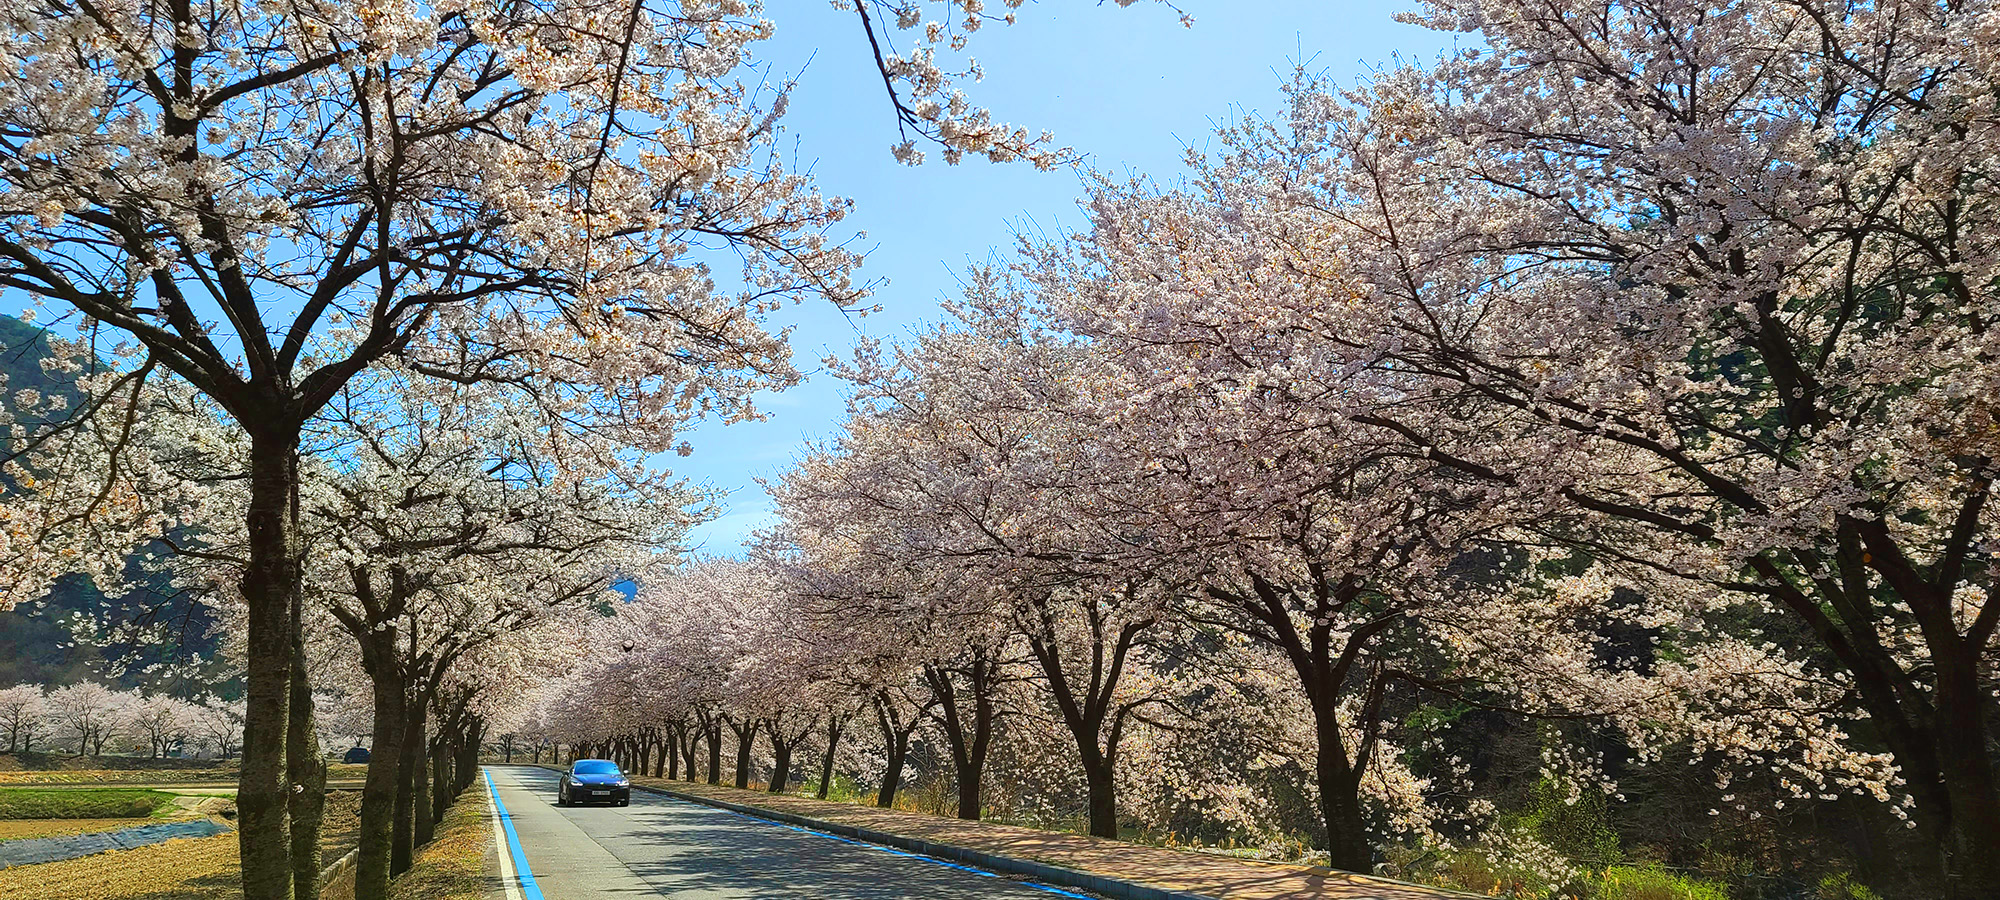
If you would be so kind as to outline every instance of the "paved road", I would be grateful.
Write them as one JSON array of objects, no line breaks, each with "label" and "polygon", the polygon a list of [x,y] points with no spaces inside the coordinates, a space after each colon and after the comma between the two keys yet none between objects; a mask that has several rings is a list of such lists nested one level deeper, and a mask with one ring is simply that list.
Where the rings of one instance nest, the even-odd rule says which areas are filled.
[{"label": "paved road", "polygon": [[885,900],[889,898],[1039,900],[1080,896],[1071,892],[1008,880],[991,874],[635,790],[630,806],[555,807],[557,773],[535,767],[494,765],[485,767],[510,820],[535,886],[545,900],[675,898],[679,900],[747,900],[767,898],[826,900]]}]

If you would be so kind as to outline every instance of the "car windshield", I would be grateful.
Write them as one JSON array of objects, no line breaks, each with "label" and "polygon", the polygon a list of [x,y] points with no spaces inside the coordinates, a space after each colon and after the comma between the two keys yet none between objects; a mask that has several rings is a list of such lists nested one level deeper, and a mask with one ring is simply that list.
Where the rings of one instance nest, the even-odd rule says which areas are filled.
[{"label": "car windshield", "polygon": [[614,775],[619,774],[619,770],[615,763],[608,761],[596,760],[577,761],[572,771],[576,774],[607,775]]}]

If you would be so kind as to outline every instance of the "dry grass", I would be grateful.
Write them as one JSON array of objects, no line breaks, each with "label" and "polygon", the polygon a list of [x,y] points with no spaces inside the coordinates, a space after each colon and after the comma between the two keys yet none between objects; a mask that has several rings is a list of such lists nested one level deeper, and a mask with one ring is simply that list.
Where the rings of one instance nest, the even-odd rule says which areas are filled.
[{"label": "dry grass", "polygon": [[396,879],[391,886],[390,900],[484,900],[491,886],[486,871],[486,855],[493,838],[489,816],[490,802],[482,780],[461,793],[440,823],[435,840],[420,851],[411,869]]},{"label": "dry grass", "polygon": [[337,791],[328,793],[323,821],[320,844],[324,863],[329,865],[358,845],[359,815],[362,795],[360,791]]},{"label": "dry grass", "polygon": [[159,824],[160,820],[152,818],[105,818],[101,819],[60,819],[0,820],[0,842],[11,840],[74,835],[116,830],[131,827],[154,824]]},{"label": "dry grass", "polygon": [[[241,895],[237,834],[233,831],[205,838],[173,840],[148,847],[104,853],[78,859],[0,870],[0,898],[34,898],[38,900],[237,900]],[[335,792],[329,795],[321,846],[328,864],[353,847],[358,826],[359,792]]]},{"label": "dry grass", "polygon": [[76,859],[0,870],[0,897],[39,898],[43,900],[232,900],[241,896],[237,834],[230,832],[205,838],[178,839],[143,848],[105,853]]},{"label": "dry grass", "polygon": [[233,783],[238,779],[237,769],[212,769],[132,770],[36,770],[0,771],[0,786],[171,784],[222,782]]},{"label": "dry grass", "polygon": [[[21,758],[0,753],[0,786],[50,785],[235,783],[241,773],[236,761],[192,760],[103,757],[33,759],[31,765],[23,765]],[[328,779],[332,781],[357,780],[365,777],[366,764],[333,763],[328,766]]]}]

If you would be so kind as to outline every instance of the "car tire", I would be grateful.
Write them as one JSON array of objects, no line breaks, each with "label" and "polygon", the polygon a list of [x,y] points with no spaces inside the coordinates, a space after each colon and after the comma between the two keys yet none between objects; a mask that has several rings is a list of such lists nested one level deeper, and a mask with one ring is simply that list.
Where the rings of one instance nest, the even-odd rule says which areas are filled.
[{"label": "car tire", "polygon": [[561,807],[565,807],[570,805],[568,796],[565,790],[559,788],[557,802],[557,806]]},{"label": "car tire", "polygon": [[629,806],[629,798],[627,799],[622,799],[617,802],[618,807],[625,807]]}]

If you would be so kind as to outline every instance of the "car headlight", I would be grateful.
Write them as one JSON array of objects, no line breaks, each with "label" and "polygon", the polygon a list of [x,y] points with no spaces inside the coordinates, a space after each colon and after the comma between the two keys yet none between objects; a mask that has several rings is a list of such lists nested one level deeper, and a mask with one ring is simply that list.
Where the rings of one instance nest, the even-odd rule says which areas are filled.
[{"label": "car headlight", "polygon": [[622,778],[615,782],[615,786],[620,787],[629,787],[630,781],[627,779]]}]

